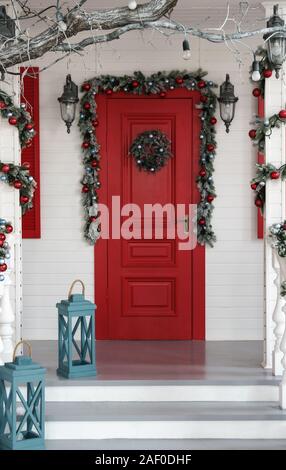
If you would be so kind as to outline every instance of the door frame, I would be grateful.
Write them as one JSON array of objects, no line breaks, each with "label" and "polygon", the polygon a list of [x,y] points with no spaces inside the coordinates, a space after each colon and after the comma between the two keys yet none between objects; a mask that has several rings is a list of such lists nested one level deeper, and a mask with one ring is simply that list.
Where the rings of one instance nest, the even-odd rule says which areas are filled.
[{"label": "door frame", "polygon": [[[96,311],[96,339],[108,339],[108,316],[103,313],[108,311],[108,240],[99,239],[94,248],[94,287],[95,303],[104,306],[103,312]],[[192,313],[192,340],[205,340],[205,246],[198,244],[192,254],[191,278],[192,280]],[[197,91],[190,91],[182,88],[171,91],[165,98],[160,98],[155,95],[149,95],[147,99],[154,100],[162,99],[166,100],[176,98],[183,99],[192,97],[193,103],[193,159],[191,163],[191,173],[190,177],[191,199],[190,203],[197,204],[200,200],[200,195],[195,180],[195,175],[199,173],[200,149],[200,133],[201,129],[200,112],[200,93]],[[97,111],[100,117],[100,124],[96,130],[98,141],[101,147],[101,160],[105,160],[107,163],[100,171],[102,185],[99,194],[99,198],[100,202],[107,204],[108,186],[107,129],[108,110],[107,107],[108,100],[121,99],[141,99],[146,99],[146,95],[134,95],[121,92],[116,92],[111,95],[99,94],[96,97]]]}]

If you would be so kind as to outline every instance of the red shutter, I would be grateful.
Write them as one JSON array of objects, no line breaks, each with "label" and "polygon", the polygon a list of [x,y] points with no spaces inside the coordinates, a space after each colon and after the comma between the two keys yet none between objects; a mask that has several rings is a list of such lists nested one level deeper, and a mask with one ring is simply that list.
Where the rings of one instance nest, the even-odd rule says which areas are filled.
[{"label": "red shutter", "polygon": [[[259,239],[263,239],[264,237],[264,220],[260,210],[258,207],[257,224],[257,238]],[[264,100],[261,96],[258,99],[258,116],[261,118],[265,117],[264,116]],[[264,164],[265,162],[264,154],[259,152],[258,153],[258,157],[257,162],[260,164]]]},{"label": "red shutter", "polygon": [[[28,108],[32,115],[35,126],[36,134],[33,140],[31,147],[22,150],[22,163],[29,162],[30,166],[30,172],[37,182],[37,188],[34,195],[33,209],[27,212],[23,217],[23,227],[22,225],[23,238],[41,238],[40,205],[40,147],[39,143],[40,139],[39,118],[39,67],[28,68],[29,75],[25,75],[23,81],[23,93],[21,101],[27,103],[31,106],[31,110]],[[25,72],[26,68],[22,67],[20,69],[21,73]]]}]

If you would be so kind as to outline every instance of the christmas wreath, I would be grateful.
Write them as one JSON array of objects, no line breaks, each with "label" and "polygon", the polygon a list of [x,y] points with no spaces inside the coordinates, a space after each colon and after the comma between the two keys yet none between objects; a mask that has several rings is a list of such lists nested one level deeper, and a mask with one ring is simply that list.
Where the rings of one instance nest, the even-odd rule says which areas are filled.
[{"label": "christmas wreath", "polygon": [[130,148],[129,154],[133,156],[139,169],[142,170],[153,173],[160,170],[166,163],[171,156],[172,158],[171,147],[171,143],[167,136],[161,130],[152,130],[140,133],[133,142]]}]

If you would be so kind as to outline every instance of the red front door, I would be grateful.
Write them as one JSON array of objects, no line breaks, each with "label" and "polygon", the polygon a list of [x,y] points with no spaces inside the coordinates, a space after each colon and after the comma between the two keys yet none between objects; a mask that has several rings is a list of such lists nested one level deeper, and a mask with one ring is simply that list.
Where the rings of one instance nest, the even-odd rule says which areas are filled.
[{"label": "red front door", "polygon": [[[145,204],[187,204],[195,201],[195,173],[198,163],[199,141],[199,116],[195,104],[198,100],[198,94],[181,90],[170,94],[170,98],[162,99],[151,97],[137,97],[120,94],[110,97],[98,96],[98,110],[100,122],[99,141],[102,147],[101,173],[102,189],[99,195],[101,201],[112,207],[112,196],[120,196],[121,207],[126,204],[137,204],[143,212]],[[204,285],[199,286],[204,261],[203,250],[183,251],[178,249],[178,239],[168,239],[165,231],[162,239],[122,239],[99,240],[95,252],[95,301],[97,305],[97,338],[103,339],[180,340],[196,338],[201,339],[204,335],[204,327],[203,314],[204,300],[199,300],[197,288],[201,288],[200,295],[204,298]],[[154,174],[147,173],[138,169],[133,158],[128,155],[130,145],[140,132],[159,129],[168,135],[172,143],[173,158],[169,160],[165,167]],[[176,223],[184,223],[181,219]]]}]

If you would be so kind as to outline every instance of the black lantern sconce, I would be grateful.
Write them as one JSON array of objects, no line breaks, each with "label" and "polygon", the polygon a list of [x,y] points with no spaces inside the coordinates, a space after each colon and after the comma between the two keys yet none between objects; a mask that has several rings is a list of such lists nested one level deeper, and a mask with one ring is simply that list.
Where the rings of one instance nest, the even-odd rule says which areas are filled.
[{"label": "black lantern sconce", "polygon": [[237,103],[238,99],[234,94],[234,86],[231,84],[229,74],[227,74],[225,82],[220,86],[220,97],[219,95],[218,100],[220,107],[220,114],[221,118],[224,122],[226,127],[226,132],[229,133],[229,128],[232,121],[234,117],[235,113],[236,101]]},{"label": "black lantern sconce", "polygon": [[4,42],[8,39],[14,38],[15,36],[15,21],[12,19],[7,15],[5,6],[0,6],[0,42]]},{"label": "black lantern sconce", "polygon": [[[274,33],[268,33],[263,36],[264,41],[265,40],[267,47],[268,60],[276,71],[276,78],[279,78],[279,74],[286,57],[286,31],[278,31]],[[278,4],[274,6],[273,12],[273,16],[268,20],[267,25],[268,28],[279,27],[283,28],[286,25],[283,19],[279,17],[278,12],[279,5]]]},{"label": "black lantern sconce", "polygon": [[57,100],[60,102],[61,116],[65,123],[67,127],[67,132],[70,133],[70,129],[75,117],[76,110],[76,106],[79,100],[78,95],[78,86],[71,80],[71,76],[69,73],[66,78],[66,83],[64,86],[64,90],[62,96]]}]

